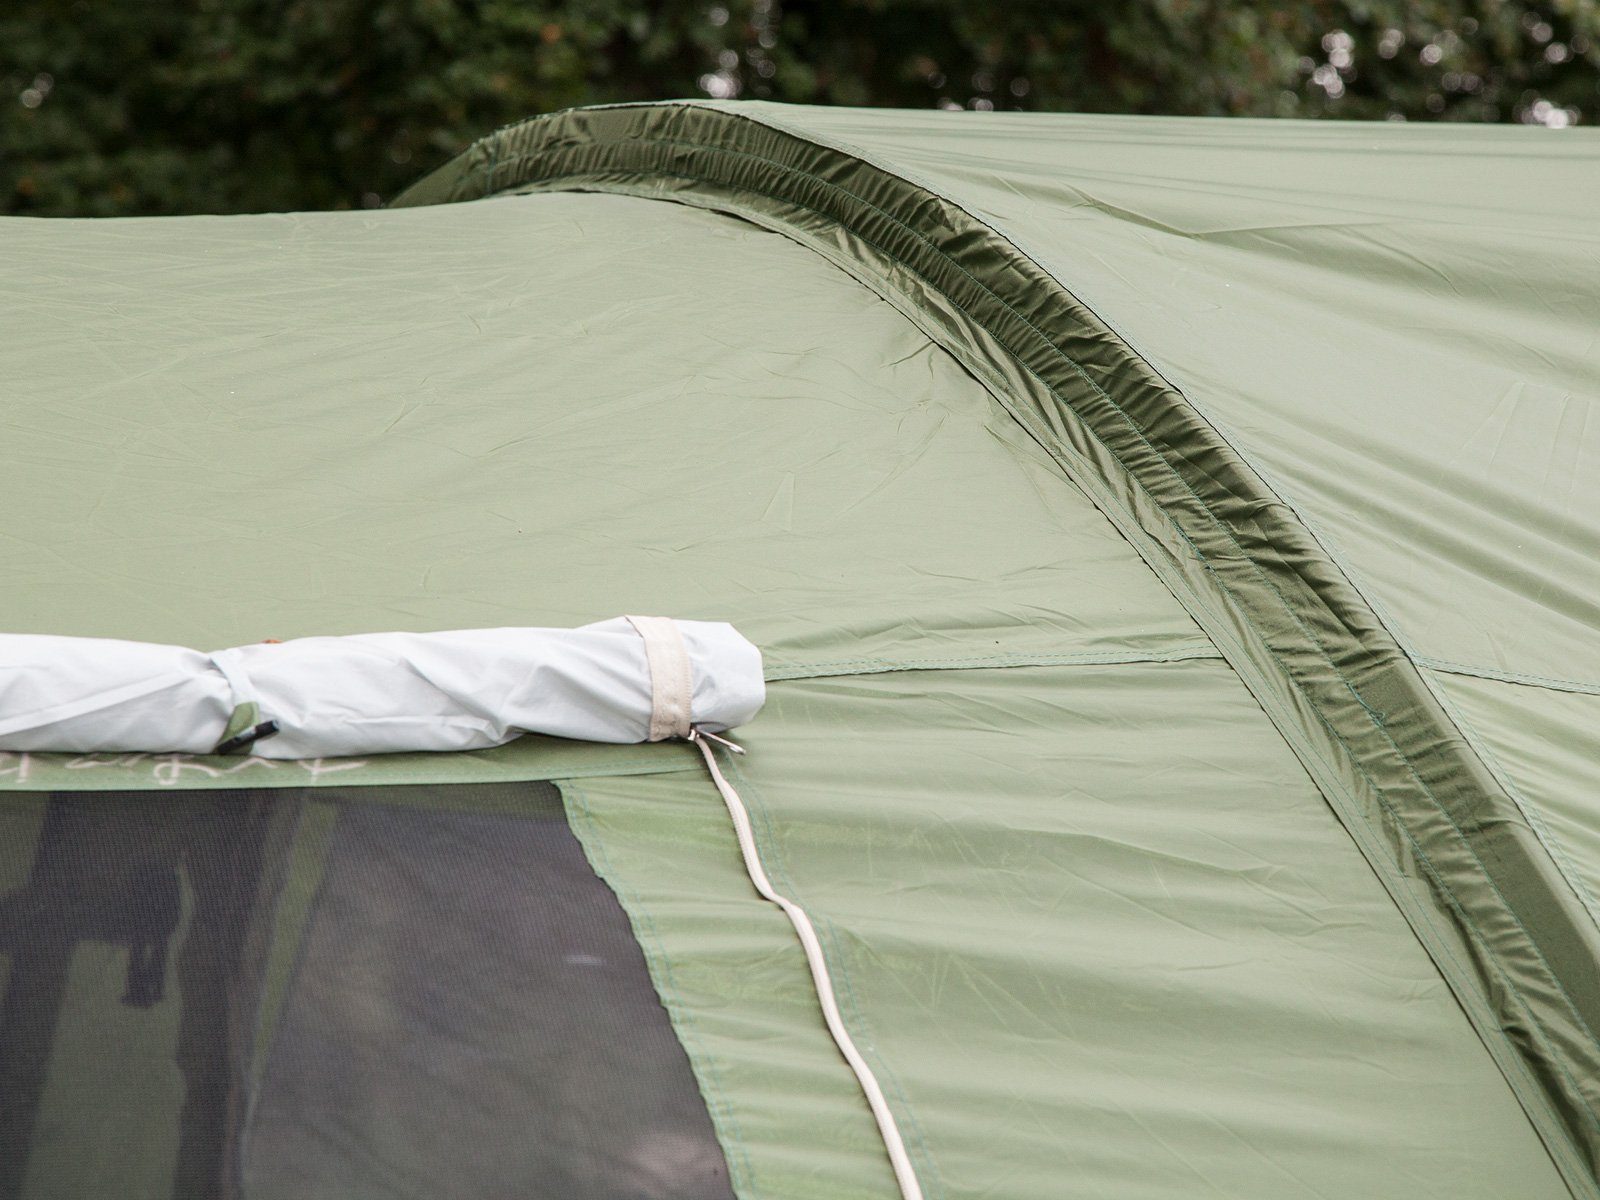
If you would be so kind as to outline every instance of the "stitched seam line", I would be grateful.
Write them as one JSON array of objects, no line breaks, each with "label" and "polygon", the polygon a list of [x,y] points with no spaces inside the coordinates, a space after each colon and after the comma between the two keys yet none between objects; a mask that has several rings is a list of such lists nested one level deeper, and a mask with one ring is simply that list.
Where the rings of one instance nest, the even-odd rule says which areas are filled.
[{"label": "stitched seam line", "polygon": [[928,670],[932,671],[1024,668],[1074,664],[1093,665],[1118,665],[1157,664],[1197,660],[1223,660],[1222,653],[1210,644],[1203,647],[1178,647],[1170,652],[1111,651],[1055,654],[1002,655],[952,659],[900,660],[866,658],[829,661],[791,666],[775,665],[764,676],[770,682],[852,675]]},{"label": "stitched seam line", "polygon": [[1414,655],[1412,660],[1419,665],[1439,672],[1473,677],[1519,685],[1579,694],[1600,695],[1600,683],[1573,680],[1488,668],[1420,655]]}]

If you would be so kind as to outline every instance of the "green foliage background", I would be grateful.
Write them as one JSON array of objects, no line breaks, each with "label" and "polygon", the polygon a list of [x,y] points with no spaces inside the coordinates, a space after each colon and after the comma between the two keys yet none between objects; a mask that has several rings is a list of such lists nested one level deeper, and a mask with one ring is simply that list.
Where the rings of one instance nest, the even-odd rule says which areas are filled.
[{"label": "green foliage background", "polygon": [[121,215],[373,206],[501,123],[571,105],[709,94],[812,103],[1257,116],[1519,121],[1558,126],[1592,121],[1600,111],[1600,23],[1594,0],[1350,0],[1256,5],[1186,0],[1130,0],[1122,5],[1066,0],[366,0],[9,0],[0,9],[0,211],[46,215]]}]

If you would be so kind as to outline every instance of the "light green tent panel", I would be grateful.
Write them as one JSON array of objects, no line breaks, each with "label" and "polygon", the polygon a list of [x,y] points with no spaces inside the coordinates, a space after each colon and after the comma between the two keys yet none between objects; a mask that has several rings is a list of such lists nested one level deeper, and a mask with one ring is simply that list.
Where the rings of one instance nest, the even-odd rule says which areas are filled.
[{"label": "light green tent panel", "polygon": [[1600,248],[1594,201],[1600,182],[1600,135],[1585,129],[1573,136],[1510,128],[1011,115],[970,118],[758,105],[737,108],[849,147],[925,183],[1009,236],[1131,343],[1225,434],[1321,535],[1418,654],[1471,667],[1600,682],[1600,424],[1600,345],[1594,335]]},{"label": "light green tent panel", "polygon": [[[578,111],[511,127],[482,141],[397,201],[425,205],[509,192],[613,191],[711,208],[755,221],[804,243],[886,298],[965,366],[1123,534],[1240,675],[1400,905],[1540,1127],[1546,1099],[1594,1167],[1600,1151],[1600,932],[1538,820],[1434,684],[1413,627],[1435,628],[1449,595],[1468,626],[1532,640],[1572,667],[1589,620],[1592,532],[1581,522],[1545,519],[1554,502],[1540,486],[1518,490],[1542,537],[1529,552],[1472,515],[1480,469],[1465,477],[1422,431],[1450,433],[1463,389],[1495,373],[1432,370],[1440,341],[1473,341],[1492,317],[1545,372],[1528,377],[1579,393],[1593,378],[1577,317],[1594,286],[1582,263],[1585,142],[1542,142],[1530,131],[1404,130],[947,116],[789,110],[759,105],[661,105]],[[1353,222],[1399,223],[1417,247],[1443,256],[1431,274],[1385,260],[1354,270],[1318,239]],[[1346,347],[1380,366],[1399,398],[1321,403],[1291,369]],[[1397,497],[1389,524],[1315,496],[1290,470],[1293,458],[1334,464],[1340,482]],[[1149,261],[1150,247],[1169,234],[1156,253],[1198,276],[1195,312],[1160,321],[1135,280],[1165,278]],[[1524,421],[1512,459],[1576,462],[1586,455],[1583,430]],[[1082,201],[1095,148],[1119,160],[1135,205]],[[1432,607],[1403,609],[1404,589],[1386,582],[1382,562],[1421,568]],[[1423,207],[1466,162],[1481,166],[1471,198]],[[1498,232],[1529,187],[1541,188],[1530,239]],[[1392,545],[1388,560],[1344,550],[1339,534],[1370,526]],[[1255,406],[1222,404],[1205,389],[1226,376]],[[1094,289],[1096,250],[1124,287],[1109,297]],[[1506,589],[1494,572],[1518,555],[1509,605],[1487,603]],[[1414,339],[1396,340],[1397,305],[1425,326]],[[1296,235],[1313,243],[1285,254],[1257,242]],[[1304,195],[1302,173],[1333,193],[1327,205]],[[1550,247],[1570,230],[1580,254],[1559,258]],[[1449,660],[1450,671],[1497,674],[1499,668]],[[1347,164],[1339,192],[1323,159]],[[1472,278],[1441,300],[1453,273]]]},{"label": "light green tent panel", "polygon": [[[1393,634],[1444,693],[1495,694],[1470,677],[1507,679],[1525,686],[1513,703],[1453,707],[1468,739],[1537,766],[1538,781],[1520,796],[1536,828],[1589,848],[1600,836],[1585,743],[1572,741],[1566,696],[1600,690],[1600,344],[1593,331],[1600,300],[1600,229],[1593,214],[1600,183],[1600,140],[1589,130],[1567,138],[1529,130],[995,115],[980,126],[928,113],[891,121],[872,111],[739,107],[850,149],[924,184],[982,218],[1036,259],[1166,377],[1242,454],[1330,552]],[[1590,913],[1596,858],[1556,847],[1553,857]]]},{"label": "light green tent panel", "polygon": [[763,648],[773,673],[1142,653],[1212,653],[1195,627],[1084,500],[954,363],[886,304],[801,247],[741,222],[630,198],[555,196],[379,213],[81,222],[10,221],[0,311],[12,380],[0,509],[29,516],[0,530],[9,580],[7,629],[206,645],[370,630],[574,624],[638,610],[733,621]]},{"label": "light green tent panel", "polygon": [[[1544,1197],[1567,1191],[1438,974],[1305,775],[1225,665],[1199,662],[836,677],[776,683],[733,780],[752,811],[769,874],[818,919],[847,1018],[894,1102],[928,1196],[1045,1200],[1065,1194],[1126,1197]],[[803,1029],[817,1026],[816,1012],[791,1000],[806,984],[779,952],[792,937],[781,917],[738,905],[749,886],[701,828],[724,821],[716,795],[689,774],[583,781],[568,793],[606,857],[602,868],[672,970],[663,993],[726,1107],[721,1133],[748,1162],[753,1196],[854,1195],[826,1108],[793,1097],[822,1091],[799,1075]],[[773,957],[724,986],[713,972],[729,944],[763,930]]]}]

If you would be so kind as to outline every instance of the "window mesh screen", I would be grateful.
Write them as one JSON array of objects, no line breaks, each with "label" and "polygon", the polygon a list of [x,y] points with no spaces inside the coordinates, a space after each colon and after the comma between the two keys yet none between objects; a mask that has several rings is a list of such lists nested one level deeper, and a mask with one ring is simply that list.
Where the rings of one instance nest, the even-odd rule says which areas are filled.
[{"label": "window mesh screen", "polygon": [[457,787],[5,795],[0,809],[0,1199],[52,1197],[317,1199],[558,1197],[576,1200],[732,1200],[725,1165],[703,1103],[620,905],[588,865],[550,784]]}]

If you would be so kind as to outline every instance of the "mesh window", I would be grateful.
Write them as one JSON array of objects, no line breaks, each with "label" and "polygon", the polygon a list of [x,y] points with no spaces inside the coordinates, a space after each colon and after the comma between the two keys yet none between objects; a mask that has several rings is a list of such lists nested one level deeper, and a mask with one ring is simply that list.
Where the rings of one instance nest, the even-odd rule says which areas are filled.
[{"label": "mesh window", "polygon": [[703,1102],[619,903],[589,866],[550,784],[492,786],[184,792],[13,794],[0,797],[0,1200],[81,1197],[278,1200],[569,1198],[573,1200],[732,1200],[725,1164]]}]

